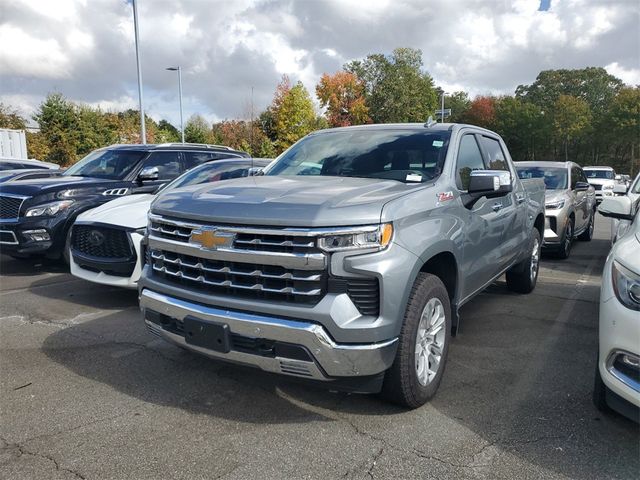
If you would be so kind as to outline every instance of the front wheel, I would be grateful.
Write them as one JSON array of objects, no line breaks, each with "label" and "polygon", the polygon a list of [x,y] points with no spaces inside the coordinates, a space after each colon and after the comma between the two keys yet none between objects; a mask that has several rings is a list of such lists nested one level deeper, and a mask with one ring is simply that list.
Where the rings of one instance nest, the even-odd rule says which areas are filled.
[{"label": "front wheel", "polygon": [[582,241],[591,241],[593,236],[594,229],[595,223],[595,210],[591,212],[591,214],[588,225],[587,229],[578,236],[578,239]]},{"label": "front wheel", "polygon": [[527,294],[534,290],[536,285],[539,271],[539,265],[541,250],[541,238],[539,230],[534,228],[532,232],[529,250],[529,254],[527,258],[510,269],[506,273],[507,288],[512,291],[519,293]]},{"label": "front wheel", "polygon": [[435,395],[444,371],[451,334],[451,308],[448,293],[442,281],[435,275],[420,272],[413,286],[405,313],[404,321],[399,338],[398,348],[393,366],[386,372],[381,395],[388,400],[405,407],[412,408],[420,407]]},{"label": "front wheel", "polygon": [[562,237],[561,244],[557,252],[558,258],[563,259],[567,259],[570,254],[573,240],[574,228],[574,222],[572,218],[569,218],[566,223],[564,233]]}]

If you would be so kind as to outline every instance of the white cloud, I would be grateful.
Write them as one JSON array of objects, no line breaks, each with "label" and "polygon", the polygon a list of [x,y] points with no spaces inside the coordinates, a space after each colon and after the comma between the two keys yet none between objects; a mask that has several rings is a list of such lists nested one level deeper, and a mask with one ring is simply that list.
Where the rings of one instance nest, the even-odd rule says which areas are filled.
[{"label": "white cloud", "polygon": [[[426,68],[447,91],[465,90],[473,94],[512,93],[518,84],[531,83],[541,69],[603,66],[627,83],[640,84],[640,11],[635,1],[568,0],[552,1],[549,11],[538,12],[539,1],[424,0],[327,0],[305,1],[251,0],[219,1],[181,0],[158,0],[139,2],[140,42],[146,105],[150,116],[178,121],[176,74],[163,70],[170,65],[182,66],[186,117],[197,112],[211,120],[242,115],[254,87],[255,109],[266,107],[282,74],[288,74],[292,81],[302,80],[312,95],[321,73],[338,71],[344,63],[371,53],[390,53],[397,46],[422,48]],[[123,0],[3,0],[0,45],[20,47],[0,49],[0,79],[4,101],[10,100],[29,113],[49,91],[60,91],[69,98],[110,109],[137,108],[137,98],[132,13],[131,4]]]}]

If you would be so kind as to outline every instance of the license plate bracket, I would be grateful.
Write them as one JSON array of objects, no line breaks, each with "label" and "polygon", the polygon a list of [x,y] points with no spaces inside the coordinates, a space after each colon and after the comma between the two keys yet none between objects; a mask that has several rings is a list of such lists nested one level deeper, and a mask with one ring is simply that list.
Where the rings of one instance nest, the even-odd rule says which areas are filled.
[{"label": "license plate bracket", "polygon": [[223,353],[227,353],[231,350],[230,339],[230,334],[229,325],[222,323],[202,320],[195,317],[187,316],[183,321],[185,340],[187,344],[196,346],[212,350]]}]

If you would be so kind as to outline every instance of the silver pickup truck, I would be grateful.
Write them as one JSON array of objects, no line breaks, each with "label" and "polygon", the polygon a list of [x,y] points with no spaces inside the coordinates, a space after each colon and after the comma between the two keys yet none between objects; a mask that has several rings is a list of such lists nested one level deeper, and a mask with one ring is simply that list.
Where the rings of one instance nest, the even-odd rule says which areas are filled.
[{"label": "silver pickup truck", "polygon": [[509,290],[528,294],[536,285],[544,224],[544,183],[540,180],[519,180],[503,140],[493,132],[469,125],[428,123],[372,125],[317,131],[300,140],[263,171],[265,175],[170,191],[154,200],[149,215],[146,264],[139,286],[141,307],[148,330],[182,347],[215,358],[256,366],[266,371],[323,382],[331,389],[382,393],[386,399],[415,409],[435,394],[443,374],[452,333],[459,329],[458,309],[504,273]]}]

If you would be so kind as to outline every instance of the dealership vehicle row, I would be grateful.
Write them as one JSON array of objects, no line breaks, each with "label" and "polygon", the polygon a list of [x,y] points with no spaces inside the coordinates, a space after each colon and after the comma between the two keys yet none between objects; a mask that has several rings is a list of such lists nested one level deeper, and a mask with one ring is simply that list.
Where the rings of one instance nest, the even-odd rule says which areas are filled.
[{"label": "dealership vehicle row", "polygon": [[309,134],[271,163],[225,147],[200,145],[116,146],[98,150],[58,176],[39,180],[19,180],[0,184],[2,253],[18,257],[37,253],[67,259],[75,276],[106,285],[138,288],[145,324],[151,333],[191,351],[299,379],[316,381],[330,389],[377,394],[405,407],[418,408],[434,396],[442,380],[453,336],[463,328],[460,309],[504,274],[508,290],[526,295],[536,289],[542,249],[563,260],[569,257],[574,240],[592,241],[597,209],[617,221],[615,244],[604,271],[600,315],[600,351],[594,391],[594,403],[603,410],[612,407],[636,421],[640,400],[640,286],[638,215],[633,186],[624,196],[612,168],[580,166],[570,162],[513,162],[502,139],[496,133],[470,125],[427,124],[372,125],[325,130]]}]

